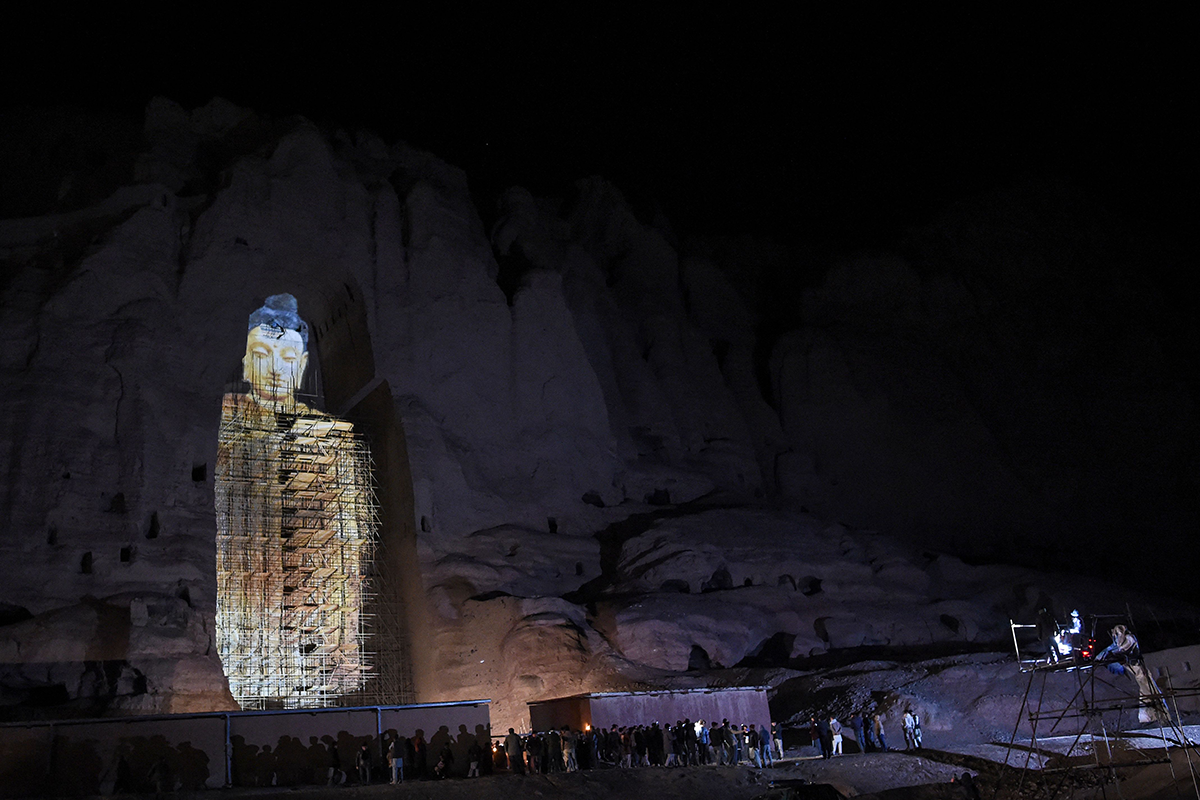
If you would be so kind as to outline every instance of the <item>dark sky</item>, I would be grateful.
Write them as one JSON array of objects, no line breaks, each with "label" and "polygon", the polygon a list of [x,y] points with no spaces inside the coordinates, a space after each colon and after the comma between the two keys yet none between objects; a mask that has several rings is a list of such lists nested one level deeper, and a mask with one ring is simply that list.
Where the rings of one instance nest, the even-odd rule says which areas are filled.
[{"label": "dark sky", "polygon": [[1196,178],[1191,116],[1195,109],[1193,18],[1084,20],[940,10],[922,15],[851,8],[843,13],[760,15],[738,9],[666,19],[573,10],[571,20],[549,14],[427,17],[400,6],[378,17],[349,7],[324,9],[326,16],[245,12],[227,19],[200,11],[167,20],[113,9],[69,13],[53,5],[15,16],[0,67],[4,105],[70,103],[137,114],[153,94],[164,94],[192,108],[217,95],[274,114],[300,113],[323,123],[374,128],[388,140],[402,138],[463,167],[482,194],[516,182],[544,192],[561,191],[575,178],[598,172],[615,181],[639,204],[657,200],[682,229],[743,231],[853,241],[886,240],[956,198],[1027,175],[1065,177],[1121,213],[1136,215],[1169,230],[1184,226]]}]

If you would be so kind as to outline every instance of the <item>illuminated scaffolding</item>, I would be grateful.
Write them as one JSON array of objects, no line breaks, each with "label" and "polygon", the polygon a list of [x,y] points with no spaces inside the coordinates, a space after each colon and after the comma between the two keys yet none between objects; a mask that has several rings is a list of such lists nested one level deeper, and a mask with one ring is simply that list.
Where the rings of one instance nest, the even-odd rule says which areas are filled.
[{"label": "illuminated scaffolding", "polygon": [[287,409],[266,409],[245,395],[227,395],[223,410],[216,475],[217,547],[217,644],[234,699],[244,708],[300,708],[332,706],[349,694],[364,695],[376,658],[366,650],[367,609],[372,599],[370,576],[378,522],[368,446],[348,422],[316,412],[298,402]]},{"label": "illuminated scaffolding", "polygon": [[[1168,672],[1162,687],[1145,666],[1140,655],[1110,657],[1095,661],[1090,651],[1085,658],[1074,646],[1056,660],[1029,656],[1031,650],[1041,656],[1038,646],[1029,647],[1028,634],[1038,626],[1009,621],[1019,670],[1030,675],[1006,753],[1004,767],[1015,750],[1023,750],[1025,757],[1018,773],[1016,792],[1019,796],[1029,778],[1039,796],[1053,799],[1071,795],[1075,775],[1088,771],[1103,771],[1107,781],[1116,784],[1119,769],[1160,764],[1168,768],[1174,782],[1190,781],[1196,797],[1200,800],[1200,748],[1188,737],[1177,700],[1196,697],[1198,690],[1173,688]],[[1064,689],[1073,683],[1075,690],[1066,703],[1045,701],[1047,680],[1051,675]],[[1028,746],[1017,747],[1018,728],[1026,719],[1032,732]],[[1117,662],[1129,676],[1113,680],[1105,667]],[[1132,614],[1106,617],[1132,623]],[[1176,762],[1187,769],[1186,778],[1176,774]],[[1092,616],[1091,633],[1095,633],[1096,621],[1107,618]],[[1026,632],[1026,645],[1023,649],[1018,631]],[[1126,730],[1130,724],[1145,726],[1140,730]],[[1036,695],[1032,690],[1038,677],[1041,685]],[[1181,758],[1172,759],[1172,751],[1181,753]]]}]

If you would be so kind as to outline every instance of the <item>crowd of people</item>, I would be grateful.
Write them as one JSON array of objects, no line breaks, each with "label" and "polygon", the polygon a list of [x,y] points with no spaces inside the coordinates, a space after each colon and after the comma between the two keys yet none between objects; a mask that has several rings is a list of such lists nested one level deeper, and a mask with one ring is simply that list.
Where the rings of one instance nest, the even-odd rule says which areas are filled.
[{"label": "crowd of people", "polygon": [[[812,745],[822,758],[831,758],[845,753],[843,747],[845,726],[835,715],[810,717],[809,732]],[[887,752],[889,748],[883,719],[880,713],[869,713],[864,711],[851,714],[849,720],[860,753]],[[922,736],[920,715],[908,706],[903,715],[903,731],[906,750],[917,750],[922,748]]]},{"label": "crowd of people", "polygon": [[[439,780],[449,777],[455,768],[455,752],[448,739],[443,742],[434,759],[429,759],[429,748],[421,734],[413,737],[384,737],[384,759],[391,784],[401,783],[407,777],[419,779],[430,778]],[[466,751],[467,777],[479,777],[480,765],[484,760],[484,750],[477,739],[471,739]],[[369,783],[372,772],[372,754],[368,744],[363,744],[356,755],[356,768],[359,773],[360,783]]]},{"label": "crowd of people", "polygon": [[605,766],[627,768],[657,766],[670,767],[749,764],[756,767],[771,766],[776,759],[783,757],[782,741],[777,724],[734,724],[725,719],[711,726],[705,719],[696,722],[686,719],[662,725],[655,721],[648,725],[620,726],[613,724],[607,730],[589,728],[579,732],[568,727],[523,735],[510,728],[502,742],[494,745],[496,765],[518,774],[533,773],[568,772]]},{"label": "crowd of people", "polygon": [[[285,752],[284,739],[274,754],[268,746],[256,755],[235,740],[234,782],[239,785],[285,785],[294,783],[365,784],[387,780],[394,784],[413,779],[441,779],[454,775],[472,778],[502,770],[517,774],[568,772],[601,768],[678,767],[711,765],[769,767],[785,756],[779,723],[744,724],[686,719],[670,724],[646,724],[577,730],[567,727],[521,734],[509,727],[507,735],[491,742],[464,734],[455,745],[448,736],[435,737],[435,746],[427,742],[420,731],[412,738],[386,732],[378,750],[370,739],[358,741],[351,764],[331,736],[314,742],[307,752],[316,751],[322,777],[299,777],[300,763],[296,758],[280,760]],[[808,730],[814,747],[823,759],[842,755],[846,726],[835,715],[812,716]],[[861,753],[889,751],[882,715],[862,712],[850,715],[849,724]],[[906,751],[922,748],[920,716],[909,707],[902,716]],[[314,767],[313,756],[303,756]]]},{"label": "crowd of people", "polygon": [[418,731],[413,737],[400,736],[392,732],[385,733],[378,751],[372,738],[360,739],[351,760],[331,737],[324,737],[325,745],[317,745],[313,737],[314,748],[320,748],[317,755],[307,761],[305,777],[299,777],[296,768],[286,772],[282,764],[265,762],[271,755],[269,746],[257,758],[257,769],[252,772],[239,768],[239,758],[234,761],[234,781],[236,785],[260,786],[323,783],[330,785],[365,785],[385,780],[394,784],[409,780],[442,779],[463,772],[455,769],[456,760],[463,760],[465,747],[466,772],[469,777],[478,777],[482,766],[485,772],[491,772],[491,761],[484,757],[486,750],[478,738],[465,733],[456,745],[449,736],[435,736],[433,743],[426,741],[422,731]]},{"label": "crowd of people", "polygon": [[[494,768],[519,774],[565,772],[604,767],[632,768],[653,766],[674,767],[709,765],[768,767],[785,756],[779,724],[736,724],[724,719],[718,724],[686,719],[667,724],[623,726],[613,725],[607,729],[574,730],[570,727],[520,734],[511,727],[501,741],[492,743]],[[861,712],[850,715],[849,724],[861,753],[889,751],[882,715]],[[836,716],[811,717],[809,732],[814,747],[823,759],[842,755],[845,726]],[[919,750],[923,746],[920,715],[908,706],[903,715],[904,750]]]}]

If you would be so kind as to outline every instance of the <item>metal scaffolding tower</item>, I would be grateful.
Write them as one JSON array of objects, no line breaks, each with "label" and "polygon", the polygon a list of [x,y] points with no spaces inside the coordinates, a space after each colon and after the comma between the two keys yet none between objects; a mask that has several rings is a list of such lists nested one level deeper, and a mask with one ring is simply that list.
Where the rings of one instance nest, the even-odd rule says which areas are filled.
[{"label": "metal scaffolding tower", "polygon": [[[1137,656],[1096,660],[1074,652],[1061,658],[1029,657],[1018,641],[1018,631],[1038,627],[1010,622],[1019,669],[1029,677],[1004,764],[1010,767],[1009,756],[1024,749],[1024,763],[1011,764],[1020,768],[1017,790],[1019,796],[1027,778],[1038,787],[1038,796],[1054,799],[1071,795],[1072,778],[1084,770],[1104,772],[1098,790],[1107,798],[1106,782],[1115,797],[1122,797],[1117,777],[1118,769],[1156,764],[1166,765],[1176,780],[1172,748],[1181,753],[1195,796],[1200,800],[1200,754],[1184,728],[1177,700],[1199,694],[1195,689],[1174,689],[1167,673],[1161,685]],[[1045,700],[1048,680],[1075,689],[1066,704]],[[1016,743],[1021,720],[1028,720],[1032,737],[1027,747]],[[1117,664],[1122,675],[1109,674],[1109,664]],[[1126,727],[1145,726],[1132,734]]]},{"label": "metal scaffolding tower", "polygon": [[[350,423],[312,410],[299,402],[285,411],[264,408],[244,395],[228,395],[224,403],[216,474],[217,536],[217,642],[232,693],[243,708],[303,708],[336,705],[348,694],[361,699],[371,680],[375,654],[367,649],[383,643],[365,634],[379,626],[367,617],[381,608],[373,600],[370,576],[378,525],[369,449]],[[387,687],[376,687],[375,695],[387,692]]]}]

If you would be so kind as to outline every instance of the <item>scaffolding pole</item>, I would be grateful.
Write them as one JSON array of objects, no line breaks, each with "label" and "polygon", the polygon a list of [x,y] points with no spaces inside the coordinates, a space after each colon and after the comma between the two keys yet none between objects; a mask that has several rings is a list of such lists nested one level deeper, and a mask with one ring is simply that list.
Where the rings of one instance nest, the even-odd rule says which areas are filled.
[{"label": "scaffolding pole", "polygon": [[378,610],[371,578],[378,523],[369,447],[349,422],[317,412],[298,402],[286,410],[263,408],[244,395],[229,395],[224,403],[216,475],[217,535],[217,638],[220,655],[235,699],[245,709],[327,707],[354,693],[360,697],[370,681],[377,654],[367,649],[372,622],[371,613]]},{"label": "scaffolding pole", "polygon": [[[1200,690],[1175,690],[1167,676],[1165,692],[1139,659],[1084,660],[1074,656],[1056,662],[1025,659],[1016,636],[1017,629],[1035,628],[1010,621],[1019,669],[1029,676],[1004,762],[1007,767],[1009,753],[1018,747],[1017,736],[1021,721],[1028,721],[1031,737],[1024,766],[1020,768],[1016,789],[1019,795],[1028,776],[1039,784],[1040,796],[1052,799],[1069,795],[1068,781],[1076,771],[1103,770],[1119,796],[1121,789],[1117,774],[1120,768],[1166,763],[1174,781],[1176,777],[1171,755],[1171,744],[1181,748],[1186,759],[1195,796],[1200,800],[1200,780],[1191,758],[1197,745],[1187,737],[1177,703],[1177,698],[1198,696]],[[1148,747],[1141,746],[1122,723],[1125,711],[1133,711],[1157,724],[1157,737],[1145,737],[1161,743],[1162,757],[1153,754]],[[1064,704],[1047,704],[1044,698],[1048,678],[1058,679],[1071,674],[1077,683],[1074,693]],[[1068,720],[1075,720],[1075,734],[1065,753],[1053,752],[1039,744],[1039,734],[1050,737]],[[1133,667],[1140,670],[1144,683],[1138,682],[1132,673],[1118,685],[1104,676],[1104,667],[1119,662],[1126,671]],[[1135,759],[1119,759],[1112,745],[1116,738],[1137,755]],[[1030,700],[1033,683],[1040,676],[1042,685],[1035,702]],[[1098,740],[1103,742],[1107,762],[1101,762]],[[1097,699],[1097,684],[1106,688],[1103,699]],[[1085,765],[1079,758],[1087,756],[1090,747],[1091,765]],[[1116,715],[1111,728],[1105,721],[1105,715]],[[1002,782],[997,784],[993,796],[1001,792]],[[1038,765],[1030,767],[1036,753]],[[1050,724],[1049,732],[1043,733],[1045,724]],[[1081,745],[1086,735],[1087,745]]]}]

